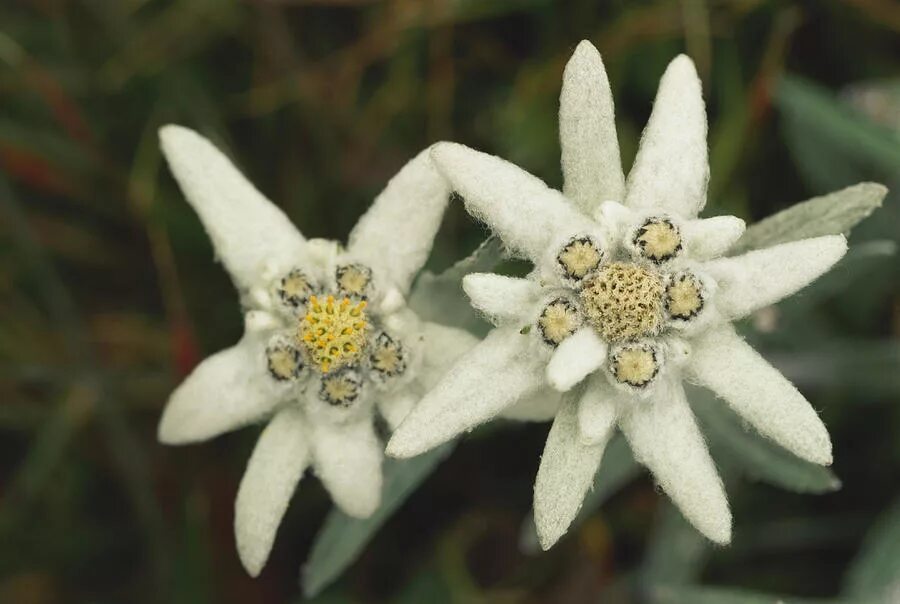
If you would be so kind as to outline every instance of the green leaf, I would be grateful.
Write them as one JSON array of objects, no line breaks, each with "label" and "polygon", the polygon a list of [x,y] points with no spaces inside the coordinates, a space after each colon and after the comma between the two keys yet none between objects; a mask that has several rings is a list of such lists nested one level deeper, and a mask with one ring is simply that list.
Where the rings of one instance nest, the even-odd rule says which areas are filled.
[{"label": "green leaf", "polygon": [[456,443],[448,443],[427,453],[405,461],[386,459],[384,466],[384,482],[381,507],[367,519],[352,518],[335,509],[330,513],[313,546],[311,555],[302,572],[303,591],[306,597],[313,597],[338,578],[356,559],[373,536],[409,496],[451,452]]},{"label": "green leaf", "polygon": [[489,272],[503,260],[502,245],[498,239],[492,236],[487,239],[470,255],[438,275],[426,271],[422,273],[416,282],[409,299],[409,306],[422,320],[434,322],[475,332],[484,327],[484,322],[472,307],[462,288],[462,280],[465,275],[475,272]]},{"label": "green leaf", "polygon": [[655,604],[841,604],[841,600],[835,600],[800,598],[794,598],[737,589],[709,587],[654,586],[648,590],[646,601]]},{"label": "green leaf", "polygon": [[[570,532],[595,513],[597,509],[613,495],[638,476],[642,467],[634,460],[626,440],[618,433],[610,442],[606,450],[592,488],[587,495],[578,514],[569,528]],[[526,553],[533,554],[540,551],[533,515],[529,514],[523,523],[520,533],[520,550]]]},{"label": "green leaf", "polygon": [[710,393],[692,389],[690,396],[695,413],[718,450],[730,453],[729,460],[746,474],[761,481],[795,492],[820,494],[834,491],[840,488],[841,482],[830,469],[804,461],[757,433],[745,430],[738,416],[729,409],[724,401],[714,399]]},{"label": "green leaf", "polygon": [[779,82],[774,99],[784,118],[784,130],[795,161],[810,183],[823,190],[847,185],[862,178],[893,179],[900,173],[900,141],[887,129],[877,124],[845,103],[836,100],[832,92],[799,78],[785,77]]},{"label": "green leaf", "polygon": [[881,597],[885,602],[892,601],[889,596],[900,597],[900,499],[881,518],[869,532],[861,550],[848,572],[845,589],[845,595],[852,598]]},{"label": "green leaf", "polygon": [[852,401],[858,401],[861,394],[871,397],[886,396],[896,396],[900,391],[900,374],[897,370],[900,365],[900,344],[891,340],[837,340],[810,350],[772,354],[767,359],[797,386],[821,389],[842,388],[853,393]]},{"label": "green leaf", "polygon": [[880,207],[888,190],[883,186],[875,183],[862,183],[796,204],[749,227],[735,246],[734,253],[767,247],[787,242],[824,235],[847,234],[853,227]]}]

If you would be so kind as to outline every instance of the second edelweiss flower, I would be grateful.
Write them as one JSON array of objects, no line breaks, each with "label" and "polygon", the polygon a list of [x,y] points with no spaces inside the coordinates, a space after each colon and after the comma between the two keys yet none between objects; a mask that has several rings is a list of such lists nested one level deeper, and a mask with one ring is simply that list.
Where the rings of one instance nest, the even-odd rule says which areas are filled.
[{"label": "second edelweiss flower", "polygon": [[525,280],[492,274],[469,275],[463,285],[473,304],[498,325],[485,340],[458,362],[401,425],[389,443],[388,453],[400,457],[413,456],[485,421],[546,384],[567,393],[550,431],[535,483],[535,520],[542,546],[549,548],[568,529],[593,481],[608,440],[618,425],[635,453],[686,516],[704,535],[721,544],[731,541],[731,518],[725,492],[687,401],[682,381],[690,380],[713,390],[757,430],[811,463],[830,464],[832,447],[825,427],[804,396],[739,337],[729,323],[798,291],[831,267],[846,252],[845,238],[836,235],[797,241],[733,257],[721,257],[743,233],[744,222],[734,217],[696,218],[705,203],[708,172],[705,111],[699,79],[689,58],[680,55],[666,70],[633,167],[626,182],[621,167],[613,117],[613,102],[600,54],[584,41],[566,66],[560,104],[560,133],[565,186],[562,194],[508,162],[456,144],[441,144],[432,152],[436,163],[464,199],[469,212],[489,225],[511,249],[533,262],[535,269]]},{"label": "second edelweiss flower", "polygon": [[463,331],[420,320],[405,303],[412,280],[427,258],[450,192],[424,152],[407,164],[392,180],[353,230],[346,249],[336,241],[306,240],[279,209],[260,194],[217,149],[193,131],[169,125],[161,131],[162,147],[176,178],[209,233],[217,253],[239,289],[245,314],[245,333],[240,343],[205,360],[173,393],[160,422],[159,439],[171,445],[199,441],[256,421],[272,418],[260,436],[240,485],[235,504],[236,543],[242,562],[252,575],[258,574],[267,559],[284,512],[300,478],[308,467],[312,467],[339,508],[353,517],[368,517],[379,506],[382,484],[382,444],[376,432],[376,410],[393,429],[440,374],[444,366],[474,343],[474,338]]}]

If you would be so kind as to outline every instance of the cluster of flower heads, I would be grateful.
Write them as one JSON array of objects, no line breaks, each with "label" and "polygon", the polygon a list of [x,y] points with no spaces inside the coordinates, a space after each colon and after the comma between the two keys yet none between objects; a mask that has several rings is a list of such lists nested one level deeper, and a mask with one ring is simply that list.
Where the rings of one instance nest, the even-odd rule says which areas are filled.
[{"label": "cluster of flower heads", "polygon": [[[198,213],[240,293],[246,328],[240,343],[205,360],[173,394],[160,423],[159,438],[166,443],[195,442],[255,421],[268,419],[240,486],[234,511],[238,552],[251,575],[261,571],[294,488],[308,466],[314,469],[337,505],[349,515],[366,518],[380,505],[382,446],[374,417],[379,414],[391,436],[386,453],[403,458],[417,455],[497,416],[554,418],[536,476],[535,519],[541,544],[547,549],[567,531],[595,477],[608,439],[618,426],[641,461],[696,528],[715,542],[729,542],[732,520],[722,484],[685,396],[685,379],[711,389],[759,432],[811,463],[830,464],[831,446],[827,430],[805,398],[738,335],[730,323],[794,293],[828,270],[847,250],[843,235],[805,239],[735,256],[726,254],[744,232],[744,221],[730,216],[697,218],[705,203],[708,172],[705,108],[693,63],[680,55],[665,72],[634,165],[626,180],[621,167],[610,88],[599,52],[583,41],[566,67],[560,104],[560,135],[565,186],[560,193],[506,161],[451,143],[440,143],[416,157],[393,178],[350,235],[346,248],[334,241],[307,240],[205,138],[173,125],[161,131],[163,150],[187,198]],[[427,257],[452,190],[461,195],[470,214],[490,227],[512,253],[531,261],[535,269],[525,278],[470,273],[462,282],[471,304],[496,326],[480,343],[466,331],[422,320],[407,305],[411,284]]]}]

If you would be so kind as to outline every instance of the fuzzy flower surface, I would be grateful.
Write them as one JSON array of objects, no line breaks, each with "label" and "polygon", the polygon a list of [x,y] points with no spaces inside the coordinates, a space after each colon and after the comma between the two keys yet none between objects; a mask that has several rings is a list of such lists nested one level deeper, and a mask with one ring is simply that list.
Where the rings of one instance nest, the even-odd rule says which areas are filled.
[{"label": "fuzzy flower surface", "polygon": [[162,443],[181,444],[202,441],[253,422],[268,420],[249,461],[234,504],[237,552],[249,574],[256,576],[265,564],[286,507],[307,467],[313,469],[339,508],[352,517],[368,517],[380,505],[383,447],[376,428],[376,413],[384,418],[389,429],[395,427],[426,390],[435,383],[445,365],[474,344],[475,339],[463,331],[418,319],[405,303],[412,281],[428,256],[448,200],[449,187],[433,166],[426,150],[411,161],[391,180],[353,230],[346,248],[334,241],[306,240],[281,211],[252,186],[222,153],[195,132],[173,125],[161,129],[162,148],[178,183],[209,233],[218,256],[238,288],[246,322],[243,338],[235,345],[208,358],[172,393],[157,430]]},{"label": "fuzzy flower surface", "polygon": [[432,154],[438,167],[464,199],[469,212],[492,228],[510,250],[533,262],[534,270],[527,278],[472,273],[463,282],[472,303],[496,324],[485,340],[460,359],[395,432],[386,451],[394,457],[411,457],[500,414],[506,407],[548,385],[565,394],[549,433],[536,478],[534,497],[535,522],[541,544],[548,549],[567,531],[595,477],[606,445],[617,426],[623,432],[634,453],[688,519],[703,534],[719,544],[730,542],[732,521],[725,491],[685,395],[684,380],[709,388],[758,431],[805,460],[826,466],[832,459],[830,436],[813,408],[800,392],[737,334],[730,323],[794,293],[828,270],[847,251],[844,236],[825,236],[792,242],[732,257],[724,255],[744,231],[744,222],[734,217],[697,218],[705,203],[708,176],[707,125],[700,83],[691,59],[679,55],[666,69],[633,166],[626,180],[621,167],[610,89],[600,55],[590,43],[582,41],[566,67],[560,102],[560,132],[564,189],[560,192],[508,162],[456,144],[438,144]]}]

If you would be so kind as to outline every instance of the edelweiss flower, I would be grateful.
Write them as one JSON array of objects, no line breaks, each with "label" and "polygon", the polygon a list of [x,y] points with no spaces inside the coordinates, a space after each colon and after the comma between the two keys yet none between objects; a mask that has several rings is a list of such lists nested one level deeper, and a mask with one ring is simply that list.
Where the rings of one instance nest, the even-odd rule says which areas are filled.
[{"label": "edelweiss flower", "polygon": [[393,428],[437,377],[444,366],[475,342],[466,332],[419,320],[404,302],[412,280],[426,260],[447,203],[449,189],[424,152],[407,164],[385,189],[352,232],[346,250],[335,241],[305,240],[282,212],[255,189],[209,141],[186,129],[169,125],[161,130],[162,147],[176,178],[209,233],[218,255],[239,289],[245,313],[245,334],[238,344],[207,359],[173,393],[159,425],[159,440],[171,444],[196,442],[270,416],[241,482],[235,505],[235,530],[239,555],[250,575],[257,575],[268,557],[278,526],[298,482],[307,467],[311,465],[338,506],[350,516],[367,517],[380,505],[382,448],[373,423],[375,407]]},{"label": "edelweiss flower", "polygon": [[613,101],[600,55],[589,43],[583,41],[566,67],[561,97],[560,120],[564,190],[562,194],[508,162],[455,144],[439,144],[432,153],[436,163],[464,199],[469,213],[491,226],[510,248],[531,260],[536,268],[525,280],[492,274],[469,274],[463,285],[473,304],[498,325],[485,340],[458,361],[401,425],[387,446],[388,455],[413,456],[493,417],[513,402],[548,383],[566,394],[549,434],[535,484],[535,520],[542,546],[547,549],[566,532],[592,482],[608,440],[618,424],[636,455],[693,524],[713,542],[730,542],[731,517],[723,487],[686,399],[682,381],[686,379],[712,389],[758,431],[805,459],[822,465],[831,463],[831,439],[815,411],[796,389],[738,336],[729,323],[795,292],[829,269],[847,250],[843,236],[826,236],[789,243],[735,257],[721,257],[743,232],[744,222],[734,217],[696,218],[705,203],[708,174],[705,109],[696,72],[690,59],[680,55],[667,67],[628,182],[623,178],[613,118]]}]

